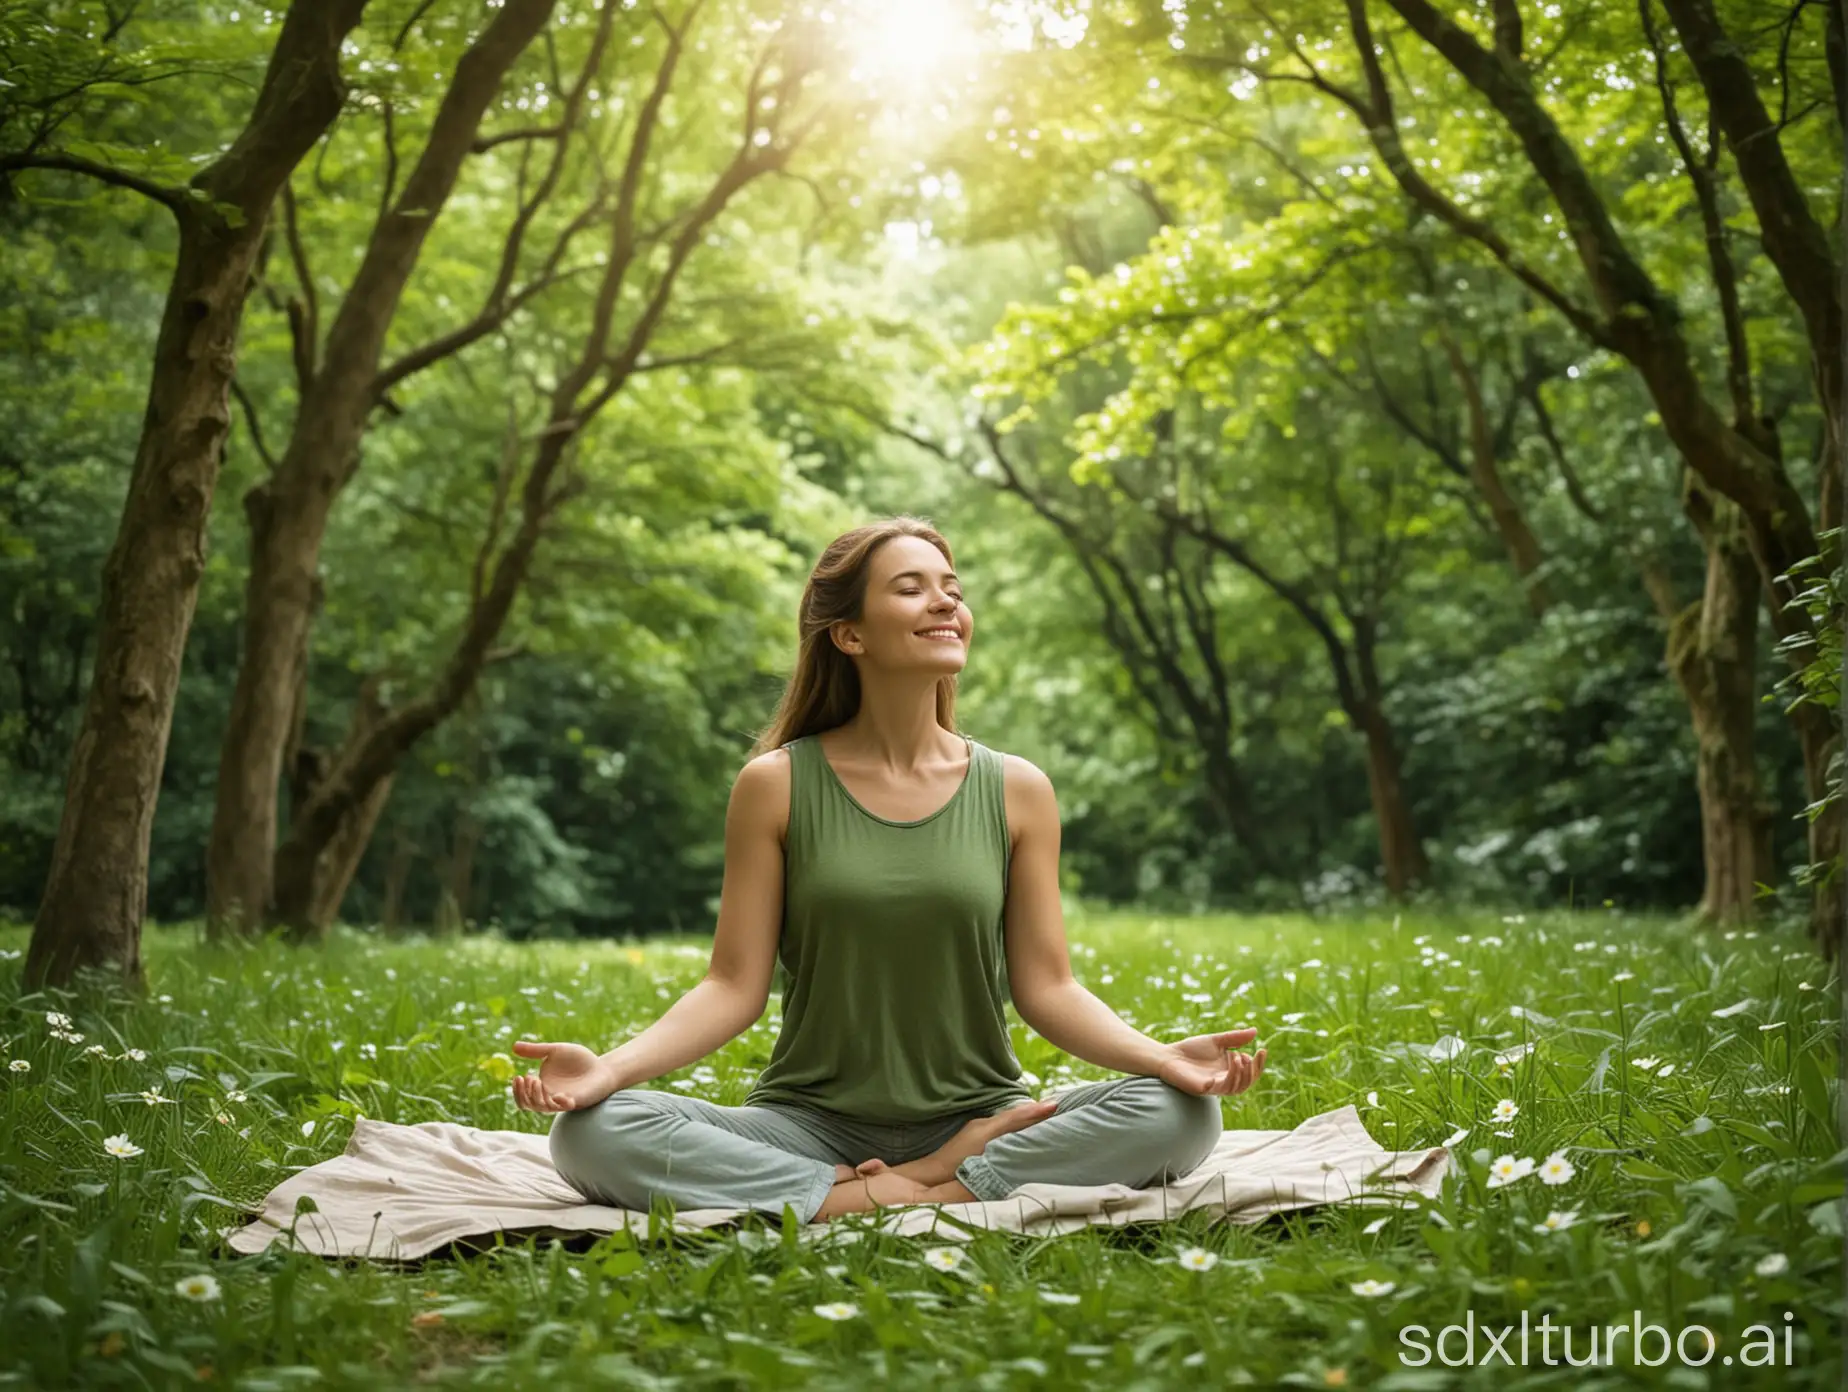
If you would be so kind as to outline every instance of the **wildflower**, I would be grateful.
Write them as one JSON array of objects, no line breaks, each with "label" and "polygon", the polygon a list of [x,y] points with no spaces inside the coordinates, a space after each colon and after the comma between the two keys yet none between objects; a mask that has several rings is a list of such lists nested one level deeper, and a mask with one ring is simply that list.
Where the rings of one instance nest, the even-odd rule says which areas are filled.
[{"label": "wildflower", "polygon": [[301,1134],[305,1137],[311,1137],[316,1127],[316,1121],[311,1119],[301,1124]]},{"label": "wildflower", "polygon": [[850,1302],[830,1302],[813,1306],[814,1313],[822,1318],[834,1321],[843,1321],[855,1317],[858,1313],[857,1306]]},{"label": "wildflower", "polygon": [[219,1124],[228,1126],[234,1124],[234,1119],[227,1113],[221,1110],[215,1114],[215,1119]]},{"label": "wildflower", "polygon": [[411,1325],[418,1327],[428,1327],[443,1324],[445,1318],[439,1311],[418,1311],[412,1316]]},{"label": "wildflower", "polygon": [[1574,1178],[1575,1168],[1562,1152],[1553,1152],[1539,1167],[1540,1178],[1546,1185],[1560,1185]]},{"label": "wildflower", "polygon": [[149,1106],[156,1106],[163,1103],[175,1102],[175,1099],[169,1099],[164,1097],[157,1086],[143,1091],[140,1095],[141,1099]]},{"label": "wildflower", "polygon": [[1782,1253],[1774,1253],[1761,1258],[1754,1266],[1754,1271],[1758,1276],[1770,1278],[1782,1275],[1790,1268],[1787,1256]]},{"label": "wildflower", "polygon": [[1181,1251],[1176,1258],[1178,1264],[1185,1269],[1203,1272],[1209,1270],[1219,1262],[1219,1256],[1200,1247],[1190,1247]]},{"label": "wildflower", "polygon": [[130,1141],[126,1134],[119,1134],[105,1138],[102,1144],[105,1151],[112,1156],[123,1159],[132,1158],[143,1153],[143,1148]]},{"label": "wildflower", "polygon": [[1446,1148],[1452,1148],[1459,1144],[1466,1139],[1469,1133],[1469,1127],[1463,1127],[1454,1132],[1441,1144]]},{"label": "wildflower", "polygon": [[187,1299],[200,1302],[209,1301],[220,1297],[220,1288],[218,1283],[211,1275],[199,1274],[182,1278],[175,1283],[174,1291]]},{"label": "wildflower", "polygon": [[16,1073],[25,1073],[30,1071],[31,1065],[28,1060],[20,1059],[13,1059],[8,1065],[9,1070]]},{"label": "wildflower", "polygon": [[1628,971],[1621,971],[1613,975],[1611,979],[1614,983],[1629,981],[1634,979],[1634,974]]},{"label": "wildflower", "polygon": [[1654,1056],[1646,1056],[1632,1060],[1633,1065],[1644,1070],[1654,1070],[1661,1061]]},{"label": "wildflower", "polygon": [[1281,1018],[1284,1024],[1294,1024],[1306,1017],[1306,1012],[1297,1011],[1284,1014]]},{"label": "wildflower", "polygon": [[1494,1060],[1497,1066],[1505,1072],[1535,1050],[1535,1045],[1531,1043],[1526,1043],[1497,1055]]},{"label": "wildflower", "polygon": [[1390,1293],[1395,1287],[1395,1282],[1383,1282],[1370,1278],[1359,1282],[1350,1283],[1350,1289],[1357,1295],[1368,1298],[1376,1298]]},{"label": "wildflower", "polygon": [[1371,1106],[1376,1107],[1379,1105],[1379,1097],[1377,1091],[1369,1091],[1366,1096],[1367,1103]]},{"label": "wildflower", "polygon": [[1665,1065],[1658,1070],[1656,1076],[1660,1078],[1665,1078],[1671,1075],[1676,1069],[1676,1065],[1672,1062]]},{"label": "wildflower", "polygon": [[240,1090],[233,1089],[228,1091],[225,1096],[226,1103],[240,1103],[247,1100],[247,1094]]},{"label": "wildflower", "polygon": [[1539,1233],[1559,1231],[1571,1226],[1578,1216],[1577,1211],[1550,1211],[1545,1220],[1534,1225],[1534,1230]]},{"label": "wildflower", "polygon": [[1487,1187],[1498,1188],[1517,1181],[1532,1172],[1535,1162],[1529,1158],[1518,1158],[1509,1153],[1498,1158],[1491,1164]]},{"label": "wildflower", "polygon": [[46,1021],[49,1027],[55,1030],[65,1030],[71,1028],[72,1022],[69,1017],[59,1012],[46,1012]]},{"label": "wildflower", "polygon": [[959,1248],[946,1246],[928,1249],[923,1255],[926,1264],[937,1270],[946,1272],[957,1269],[964,1262],[966,1254]]},{"label": "wildflower", "polygon": [[84,1051],[86,1055],[96,1057],[103,1057],[107,1055],[107,1050],[105,1046],[101,1044],[93,1044]]},{"label": "wildflower", "polygon": [[120,1059],[139,1062],[146,1060],[147,1056],[146,1052],[138,1048],[129,1048],[123,1054],[118,1056]]},{"label": "wildflower", "polygon": [[1389,1221],[1391,1214],[1376,1219],[1366,1225],[1363,1229],[1363,1235],[1373,1235],[1383,1230]]},{"label": "wildflower", "polygon": [[1348,1375],[1345,1367],[1336,1367],[1327,1370],[1324,1375],[1324,1385],[1331,1388],[1345,1388],[1348,1383]]},{"label": "wildflower", "polygon": [[1496,1121],[1505,1122],[1513,1120],[1519,1113],[1520,1107],[1511,1099],[1501,1099],[1496,1105],[1493,1116]]},{"label": "wildflower", "polygon": [[1048,1303],[1066,1305],[1073,1305],[1079,1303],[1080,1296],[1076,1294],[1046,1290],[1042,1289],[1039,1293],[1042,1299]]},{"label": "wildflower", "polygon": [[1639,1221],[1636,1225],[1635,1231],[1638,1237],[1646,1239],[1652,1234],[1652,1226],[1648,1220],[1644,1219]]}]

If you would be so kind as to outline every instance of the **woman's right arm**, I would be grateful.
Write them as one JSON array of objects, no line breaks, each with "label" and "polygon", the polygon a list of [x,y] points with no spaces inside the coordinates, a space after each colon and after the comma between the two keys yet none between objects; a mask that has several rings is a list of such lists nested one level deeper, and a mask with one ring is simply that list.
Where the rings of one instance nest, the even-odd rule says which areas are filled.
[{"label": "woman's right arm", "polygon": [[[768,1001],[782,925],[784,860],[782,841],[790,787],[787,754],[774,750],[749,761],[735,779],[726,815],[722,888],[711,960],[704,977],[639,1034],[596,1058],[595,1084],[585,1089],[583,1077],[567,1078],[569,1067],[562,1056],[554,1065],[552,1055],[575,1052],[573,1046],[530,1044],[515,1051],[547,1060],[539,1075],[515,1090],[516,1102],[533,1110],[569,1110],[589,1106],[616,1091],[644,1083],[705,1057],[752,1026],[761,1016]],[[546,1075],[549,1069],[559,1075],[556,1086]]]}]

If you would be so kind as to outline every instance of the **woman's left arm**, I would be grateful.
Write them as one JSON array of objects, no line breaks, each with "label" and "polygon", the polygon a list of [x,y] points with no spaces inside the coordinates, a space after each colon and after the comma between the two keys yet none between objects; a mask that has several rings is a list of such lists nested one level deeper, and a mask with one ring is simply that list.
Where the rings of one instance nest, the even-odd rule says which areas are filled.
[{"label": "woman's left arm", "polygon": [[1131,1027],[1072,975],[1058,881],[1060,822],[1056,796],[1048,776],[1028,761],[1009,755],[1007,778],[1010,820],[1020,829],[1012,853],[1004,918],[1005,945],[1011,997],[1022,1020],[1054,1046],[1093,1065],[1126,1074],[1160,1077],[1189,1092],[1227,1094],[1245,1090],[1262,1070],[1262,1058],[1228,1052],[1257,1038],[1254,1029],[1236,1029],[1165,1044]]}]

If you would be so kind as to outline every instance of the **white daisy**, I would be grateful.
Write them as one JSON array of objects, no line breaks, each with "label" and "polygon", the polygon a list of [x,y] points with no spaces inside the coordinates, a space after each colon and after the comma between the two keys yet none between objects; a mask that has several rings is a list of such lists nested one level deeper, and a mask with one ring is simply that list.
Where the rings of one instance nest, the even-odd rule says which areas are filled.
[{"label": "white daisy", "polygon": [[1179,1265],[1185,1269],[1203,1272],[1209,1270],[1219,1262],[1219,1256],[1200,1247],[1190,1247],[1181,1251],[1176,1258]]},{"label": "white daisy", "polygon": [[1511,1099],[1501,1099],[1496,1105],[1493,1112],[1493,1119],[1500,1122],[1512,1121],[1518,1114],[1521,1108]]},{"label": "white daisy", "polygon": [[96,1057],[107,1056],[107,1050],[105,1046],[101,1044],[93,1044],[84,1051],[86,1055]]},{"label": "white daisy", "polygon": [[1535,1163],[1531,1158],[1517,1157],[1510,1154],[1499,1157],[1491,1164],[1487,1187],[1498,1188],[1517,1181],[1532,1172]]},{"label": "white daisy", "polygon": [[9,1070],[16,1073],[25,1073],[30,1071],[31,1065],[29,1061],[22,1059],[14,1059],[8,1063]]},{"label": "white daisy", "polygon": [[174,1290],[180,1295],[190,1300],[201,1302],[217,1299],[220,1294],[219,1284],[211,1275],[197,1274],[182,1278],[175,1283]]},{"label": "white daisy", "polygon": [[1550,1211],[1544,1221],[1534,1224],[1534,1231],[1541,1233],[1559,1231],[1571,1226],[1578,1216],[1577,1211]]},{"label": "white daisy", "polygon": [[134,1061],[145,1061],[147,1055],[145,1051],[138,1048],[129,1048],[118,1058]]},{"label": "white daisy", "polygon": [[117,1158],[132,1158],[143,1153],[143,1149],[131,1141],[126,1134],[119,1134],[105,1138],[102,1144],[106,1153]]},{"label": "white daisy", "polygon": [[231,1103],[240,1103],[247,1100],[247,1095],[242,1091],[233,1089],[227,1092],[225,1098],[226,1102]]},{"label": "white daisy", "polygon": [[161,1093],[157,1086],[143,1091],[140,1095],[141,1099],[149,1106],[156,1106],[163,1103],[174,1102],[176,1099],[167,1099]]},{"label": "white daisy", "polygon": [[1395,1287],[1395,1283],[1388,1281],[1384,1282],[1369,1278],[1360,1282],[1350,1283],[1350,1289],[1357,1295],[1369,1298],[1376,1298],[1390,1293]]},{"label": "white daisy", "polygon": [[857,1305],[849,1302],[830,1302],[813,1306],[814,1313],[822,1318],[834,1321],[843,1321],[855,1317],[858,1313]]},{"label": "white daisy", "polygon": [[1546,1185],[1560,1185],[1574,1178],[1575,1168],[1562,1152],[1553,1152],[1539,1167],[1540,1178]]},{"label": "white daisy", "polygon": [[1657,1058],[1650,1055],[1632,1060],[1633,1065],[1644,1070],[1654,1070],[1661,1061]]},{"label": "white daisy", "polygon": [[50,1028],[59,1030],[70,1029],[72,1022],[68,1016],[59,1012],[46,1012],[45,1020]]},{"label": "white daisy", "polygon": [[926,1264],[937,1270],[946,1272],[957,1269],[967,1258],[962,1248],[943,1246],[926,1250],[922,1257]]},{"label": "white daisy", "polygon": [[1782,1275],[1789,1269],[1788,1257],[1782,1253],[1774,1253],[1761,1258],[1754,1266],[1754,1272],[1760,1277],[1774,1277]]}]

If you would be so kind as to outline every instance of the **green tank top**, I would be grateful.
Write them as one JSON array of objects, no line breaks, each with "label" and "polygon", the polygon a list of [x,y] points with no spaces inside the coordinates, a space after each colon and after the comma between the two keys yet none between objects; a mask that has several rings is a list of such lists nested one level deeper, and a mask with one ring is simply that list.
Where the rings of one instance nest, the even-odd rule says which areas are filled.
[{"label": "green tank top", "polygon": [[993,1111],[1031,1097],[1010,1042],[1004,1011],[1008,996],[1002,913],[1011,854],[1005,814],[1002,755],[965,735],[971,755],[964,781],[941,808],[920,820],[894,821],[868,812],[847,792],[812,734],[789,742],[791,789],[785,852],[784,911],[778,957],[785,974],[780,1031],[770,1060],[743,1102],[790,1101],[877,1123],[908,1124],[967,1110]]}]

